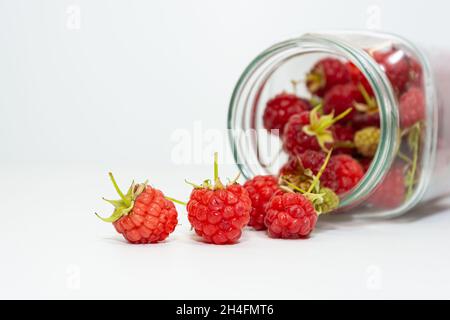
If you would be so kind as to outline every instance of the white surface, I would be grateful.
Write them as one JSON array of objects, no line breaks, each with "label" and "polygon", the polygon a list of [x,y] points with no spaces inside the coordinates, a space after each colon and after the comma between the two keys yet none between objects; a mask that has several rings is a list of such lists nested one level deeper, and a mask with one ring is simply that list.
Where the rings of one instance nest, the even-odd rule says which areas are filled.
[{"label": "white surface", "polygon": [[[321,217],[318,227],[310,239],[288,241],[269,239],[264,232],[246,231],[240,243],[232,246],[217,246],[200,243],[190,230],[184,209],[179,206],[180,224],[166,242],[155,245],[129,245],[114,231],[112,226],[99,221],[93,214],[94,209],[105,215],[111,212],[110,206],[100,200],[100,195],[113,196],[114,192],[105,173],[94,170],[73,171],[67,168],[41,168],[3,174],[0,194],[7,195],[2,202],[2,230],[0,234],[0,298],[203,298],[290,299],[309,298],[450,298],[450,259],[448,247],[450,240],[450,210],[443,204],[426,207],[395,221],[354,220],[349,216]],[[151,179],[183,200],[189,194],[189,187],[183,184],[185,170],[170,171],[173,181],[162,182],[170,175],[166,171],[155,171]],[[201,172],[205,178],[210,172]],[[125,180],[119,176],[122,186]]]},{"label": "white surface", "polygon": [[[374,26],[401,34],[416,42],[450,48],[450,41],[439,30],[448,30],[448,2],[437,1],[346,1],[344,11],[342,1],[309,1],[171,1],[0,0],[0,281],[0,298],[450,298],[450,258],[448,254],[450,209],[425,207],[397,221],[356,221],[345,216],[322,219],[313,237],[306,241],[282,241],[268,239],[263,233],[247,231],[239,245],[223,247],[204,245],[193,238],[181,208],[182,223],[167,242],[152,246],[131,246],[124,243],[111,226],[96,220],[93,211],[107,215],[111,210],[99,197],[114,195],[106,174],[112,169],[124,187],[134,178],[141,182],[146,178],[170,195],[181,199],[190,193],[183,178],[199,181],[209,176],[211,149],[229,155],[225,137],[193,136],[193,145],[186,147],[194,156],[205,155],[208,159],[177,166],[171,156],[177,141],[173,135],[181,128],[192,134],[197,120],[203,129],[224,129],[228,103],[233,86],[243,69],[256,54],[276,42],[312,30]],[[233,164],[222,167],[223,178],[236,173]],[[74,23],[78,11],[80,26]]]}]

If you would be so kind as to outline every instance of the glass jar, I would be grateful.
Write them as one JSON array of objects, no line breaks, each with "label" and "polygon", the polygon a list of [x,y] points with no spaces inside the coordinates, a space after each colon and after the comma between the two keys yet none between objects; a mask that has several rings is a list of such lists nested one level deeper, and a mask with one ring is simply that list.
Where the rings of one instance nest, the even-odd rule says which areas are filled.
[{"label": "glass jar", "polygon": [[[450,122],[450,117],[443,101],[437,101],[443,94],[436,88],[429,59],[410,42],[398,36],[379,32],[359,32],[350,31],[308,34],[274,45],[263,52],[252,61],[240,78],[231,97],[228,121],[231,145],[235,160],[243,176],[251,178],[257,175],[278,175],[280,169],[290,158],[283,150],[283,140],[280,134],[275,134],[264,129],[263,115],[268,101],[281,92],[294,92],[298,96],[316,99],[308,88],[306,75],[317,62],[323,58],[332,57],[352,66],[361,73],[368,86],[366,91],[372,91],[379,123],[379,138],[376,151],[367,167],[364,175],[352,189],[340,196],[339,212],[357,208],[357,213],[365,216],[392,217],[405,213],[422,201],[431,200],[445,195],[450,189],[450,127],[444,125],[445,119]],[[396,169],[399,165],[404,189],[394,193]],[[449,84],[448,72],[440,75],[447,80],[438,83]],[[420,112],[418,121],[411,123],[411,111],[413,119]],[[422,103],[422,110],[412,110]],[[367,110],[356,110],[364,115]],[[416,95],[411,94],[415,89]]]}]

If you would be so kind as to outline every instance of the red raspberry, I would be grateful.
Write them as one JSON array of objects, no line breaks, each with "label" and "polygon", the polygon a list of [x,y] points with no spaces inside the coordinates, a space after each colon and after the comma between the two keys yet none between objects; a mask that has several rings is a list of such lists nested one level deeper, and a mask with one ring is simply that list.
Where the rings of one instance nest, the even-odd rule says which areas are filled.
[{"label": "red raspberry", "polygon": [[266,212],[266,206],[269,201],[275,192],[279,190],[278,183],[278,179],[273,176],[257,176],[252,179],[247,181],[244,185],[244,188],[248,191],[250,198],[252,202],[252,209],[250,215],[250,220],[248,224],[250,226],[257,230],[265,230],[264,219]]},{"label": "red raspberry", "polygon": [[407,128],[412,126],[425,118],[425,98],[422,90],[416,87],[413,87],[401,96],[399,104],[400,124],[402,128]]},{"label": "red raspberry", "polygon": [[351,154],[353,153],[353,141],[355,133],[353,126],[347,125],[335,124],[332,128],[334,140],[335,140],[335,146],[333,150],[334,154],[344,153]]},{"label": "red raspberry", "polygon": [[380,127],[380,117],[379,112],[369,112],[365,113],[359,112],[354,114],[353,119],[353,125],[355,130],[358,130],[363,129],[367,127]]},{"label": "red raspberry", "polygon": [[201,186],[194,188],[191,194],[190,199],[187,205],[188,219],[198,235],[203,238],[205,242],[219,245],[236,243],[242,235],[242,229],[249,223],[252,203],[247,190],[242,186],[234,182],[230,183],[228,186],[224,186],[219,180],[217,166],[217,154],[215,154],[214,168],[215,166],[214,185],[212,185],[208,182]]},{"label": "red raspberry", "polygon": [[169,234],[173,232],[177,224],[177,212],[173,203],[164,197],[162,192],[147,185],[146,183],[138,185],[132,184],[126,196],[120,191],[114,178],[110,172],[110,177],[116,189],[121,197],[121,199],[115,201],[105,200],[114,205],[115,209],[113,215],[109,218],[99,218],[106,222],[112,222],[118,233],[122,234],[125,239],[131,243],[136,244],[144,244],[160,242],[167,238]]},{"label": "red raspberry", "polygon": [[263,115],[263,121],[265,129],[270,131],[273,130],[279,130],[281,136],[285,126],[291,116],[309,110],[311,107],[309,101],[300,98],[293,94],[285,93],[281,93],[272,99],[268,101]]},{"label": "red raspberry", "polygon": [[355,187],[364,175],[364,172],[362,166],[355,159],[350,156],[342,154],[340,155],[332,156],[327,167],[324,172],[321,178],[321,182],[323,186],[329,188],[339,195],[343,194]]},{"label": "red raspberry", "polygon": [[326,58],[317,62],[307,76],[307,80],[306,84],[309,91],[317,96],[322,97],[324,96],[326,92],[336,85],[346,83],[350,81],[350,75],[346,67],[340,60],[333,58]]},{"label": "red raspberry", "polygon": [[319,106],[309,112],[305,112],[291,117],[286,125],[283,136],[283,148],[288,154],[295,157],[308,150],[318,151],[330,148],[334,143],[333,130],[332,132],[333,125],[348,115],[348,113],[353,110],[349,109],[334,118],[332,114],[320,116],[317,113],[321,106]]},{"label": "red raspberry", "polygon": [[363,86],[369,95],[373,96],[373,90],[367,79],[363,74],[358,67],[357,67],[351,62],[346,62],[346,67],[349,72],[351,80],[351,82],[357,85],[359,84],[363,85]]},{"label": "red raspberry", "polygon": [[358,87],[352,83],[348,83],[350,84],[337,85],[327,92],[324,98],[323,107],[324,113],[327,114],[334,112],[335,115],[340,115],[349,108],[352,108],[352,112],[344,120],[351,120],[356,112],[355,109],[355,103],[365,103],[364,97]]},{"label": "red raspberry", "polygon": [[305,112],[291,117],[286,125],[283,135],[283,147],[285,151],[289,154],[293,156],[299,155],[307,150],[320,150],[321,148],[315,136],[309,135],[303,131],[303,127],[310,124],[310,116],[309,112]]},{"label": "red raspberry", "polygon": [[385,72],[391,83],[394,89],[397,94],[401,94],[404,90],[407,83],[409,79],[409,74],[410,68],[408,58],[405,53],[405,52],[396,48],[390,48],[387,50],[381,50],[373,52],[373,58],[379,63],[381,67]]},{"label": "red raspberry", "polygon": [[374,206],[378,208],[389,209],[395,208],[400,206],[405,199],[405,188],[404,169],[402,165],[397,162],[390,170],[385,178],[370,197],[368,201]]},{"label": "red raspberry", "polygon": [[286,163],[280,168],[279,173],[279,177],[284,176],[293,175],[297,174],[299,170],[299,166],[298,157],[290,157],[287,163]]},{"label": "red raspberry", "polygon": [[302,164],[305,169],[309,169],[316,175],[317,175],[324,162],[326,158],[326,156],[323,152],[319,151],[308,150],[298,156]]},{"label": "red raspberry", "polygon": [[300,194],[296,193],[280,193],[272,197],[267,206],[267,213],[265,219],[265,224],[268,229],[268,233],[270,237],[275,238],[292,239],[305,238],[314,230],[318,217],[318,216],[312,204],[307,198]]}]

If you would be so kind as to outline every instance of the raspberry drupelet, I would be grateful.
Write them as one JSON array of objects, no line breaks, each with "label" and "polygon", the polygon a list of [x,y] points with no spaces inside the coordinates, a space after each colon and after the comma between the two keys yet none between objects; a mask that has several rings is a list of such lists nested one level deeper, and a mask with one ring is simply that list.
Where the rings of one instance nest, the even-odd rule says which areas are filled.
[{"label": "raspberry drupelet", "polygon": [[148,186],[146,182],[142,184],[137,185],[133,182],[127,193],[123,194],[119,188],[112,174],[109,173],[111,179],[116,190],[120,196],[119,200],[105,200],[115,207],[114,213],[108,218],[102,218],[97,215],[103,221],[112,223],[118,233],[122,234],[127,241],[134,244],[141,244],[156,243],[165,240],[174,230],[178,223],[176,210],[173,202],[165,198],[163,194],[160,190]]},{"label": "raspberry drupelet", "polygon": [[252,203],[248,193],[246,189],[234,181],[224,187],[218,176],[218,166],[217,153],[214,154],[214,185],[207,181],[201,186],[195,185],[187,205],[188,219],[195,231],[205,242],[220,245],[237,243],[240,238],[243,228],[249,223]]},{"label": "raspberry drupelet", "polygon": [[250,215],[250,220],[248,224],[250,226],[257,230],[265,230],[264,219],[266,212],[266,208],[267,204],[275,192],[279,190],[277,177],[270,176],[257,176],[249,180],[244,184],[244,188],[248,191],[250,198],[252,202],[252,209]]}]

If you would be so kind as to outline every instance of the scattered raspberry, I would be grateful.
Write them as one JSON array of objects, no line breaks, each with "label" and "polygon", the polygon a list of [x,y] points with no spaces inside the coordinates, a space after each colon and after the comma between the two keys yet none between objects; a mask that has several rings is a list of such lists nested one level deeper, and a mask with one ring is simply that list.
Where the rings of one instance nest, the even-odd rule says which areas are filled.
[{"label": "scattered raspberry", "polygon": [[283,193],[274,196],[269,202],[267,206],[267,213],[265,219],[265,224],[268,229],[268,233],[270,237],[275,238],[292,239],[305,238],[314,230],[318,216],[312,204],[307,198],[300,194],[296,193]]},{"label": "scattered raspberry", "polygon": [[264,112],[263,119],[264,126],[266,130],[279,130],[280,134],[282,134],[285,126],[289,119],[293,115],[298,114],[304,111],[310,110],[311,107],[309,101],[300,98],[293,94],[286,93],[282,93],[267,102],[266,108]]},{"label": "scattered raspberry", "polygon": [[346,62],[346,67],[349,72],[351,80],[351,82],[355,84],[356,85],[360,84],[364,86],[365,89],[369,95],[373,96],[373,90],[367,79],[363,74],[358,67],[357,67],[351,62]]},{"label": "scattered raspberry", "polygon": [[310,72],[307,76],[307,86],[309,91],[316,96],[323,97],[327,91],[337,84],[342,84],[346,83],[350,81],[350,75],[347,69],[343,63],[339,60],[334,58],[326,58],[319,61],[315,64]]},{"label": "scattered raspberry", "polygon": [[112,222],[118,233],[122,234],[127,241],[134,244],[144,244],[160,242],[167,238],[174,230],[177,224],[177,212],[173,203],[165,198],[162,192],[147,185],[146,183],[137,185],[133,183],[129,189],[126,195],[121,192],[111,172],[110,177],[121,198],[120,200],[105,200],[114,206],[115,210],[111,217],[107,218],[98,217],[106,222]]},{"label": "scattered raspberry", "polygon": [[218,167],[217,154],[216,152],[214,164],[214,186],[207,181],[201,186],[196,186],[192,192],[189,201],[187,205],[188,219],[197,234],[204,239],[205,242],[221,245],[226,244],[233,244],[237,242],[241,236],[242,230],[249,222],[252,203],[247,190],[242,186],[234,182],[226,186],[222,184],[218,176]]},{"label": "scattered raspberry", "polygon": [[252,202],[252,207],[250,215],[250,220],[248,224],[250,226],[257,230],[265,230],[264,219],[266,212],[266,206],[269,201],[275,192],[279,190],[278,183],[278,179],[273,176],[258,176],[248,181],[244,184],[244,188],[248,191],[250,198]]},{"label": "scattered raspberry", "polygon": [[394,48],[390,48],[387,50],[381,50],[373,52],[373,58],[379,63],[389,79],[394,89],[397,94],[401,94],[404,90],[407,83],[409,79],[409,74],[410,68],[409,64],[408,59],[404,51]]},{"label": "scattered raspberry", "polygon": [[343,155],[338,155],[332,156],[330,161],[328,165],[321,178],[321,182],[323,186],[329,188],[339,195],[343,194],[355,187],[364,175],[363,169],[359,163],[355,159],[350,156],[341,154]]},{"label": "scattered raspberry", "polygon": [[376,190],[369,199],[369,202],[374,206],[378,208],[389,209],[395,208],[401,205],[405,199],[405,188],[404,169],[402,165],[397,162],[391,169]]},{"label": "scattered raspberry", "polygon": [[354,143],[357,150],[362,156],[369,157],[373,157],[377,151],[380,138],[380,129],[375,127],[367,127],[367,128],[360,130],[355,134],[354,139]]},{"label": "scattered raspberry", "polygon": [[364,104],[365,100],[361,92],[355,84],[349,83],[350,84],[337,85],[327,92],[324,98],[323,107],[324,113],[327,114],[334,112],[335,115],[340,115],[349,108],[352,108],[352,112],[345,118],[346,121],[352,119],[355,113],[355,104],[358,103]]},{"label": "scattered raspberry", "polygon": [[399,106],[400,119],[400,123],[402,128],[407,128],[412,126],[425,118],[425,98],[422,90],[416,87],[413,87],[401,96]]}]

